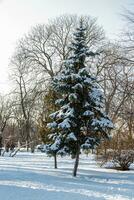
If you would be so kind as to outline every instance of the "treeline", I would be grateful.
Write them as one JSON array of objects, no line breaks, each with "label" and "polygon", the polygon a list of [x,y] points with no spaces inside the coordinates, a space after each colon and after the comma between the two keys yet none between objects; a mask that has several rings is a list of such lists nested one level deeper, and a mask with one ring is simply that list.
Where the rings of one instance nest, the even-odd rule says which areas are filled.
[{"label": "treeline", "polygon": [[[73,34],[79,25],[81,17],[70,15],[63,15],[52,20],[45,24],[40,24],[32,28],[32,30],[22,38],[18,42],[10,63],[10,77],[13,84],[13,88],[10,94],[5,97],[1,96],[0,101],[0,130],[1,134],[0,143],[1,148],[5,146],[7,149],[22,145],[33,151],[35,146],[42,143],[48,144],[50,139],[49,138],[50,130],[47,125],[50,121],[49,115],[53,112],[57,110],[57,106],[54,101],[62,95],[57,93],[51,88],[51,84],[55,77],[63,70],[65,66],[63,61],[67,60],[72,54],[72,52],[69,47],[72,43],[73,39]],[[115,127],[112,133],[113,138],[109,141],[104,141],[97,151],[98,153],[103,152],[106,154],[107,150],[112,149],[130,150],[134,149],[134,66],[133,48],[134,38],[134,13],[127,11],[123,16],[128,27],[122,34],[119,41],[111,41],[105,37],[105,33],[102,27],[99,26],[96,19],[89,16],[83,16],[84,24],[86,25],[85,36],[85,42],[90,51],[91,56],[86,58],[86,66],[88,66],[89,73],[96,77],[105,97],[105,102],[104,111],[111,119]]]}]

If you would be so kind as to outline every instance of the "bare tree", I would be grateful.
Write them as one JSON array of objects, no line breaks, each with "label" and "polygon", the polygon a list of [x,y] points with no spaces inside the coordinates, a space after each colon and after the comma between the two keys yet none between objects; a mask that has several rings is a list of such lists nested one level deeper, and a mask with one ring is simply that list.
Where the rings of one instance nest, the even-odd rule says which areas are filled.
[{"label": "bare tree", "polygon": [[[133,65],[126,59],[125,58],[125,51],[120,44],[114,44],[108,43],[110,44],[105,44],[105,45],[102,52],[98,58],[96,68],[94,68],[94,73],[98,76],[100,84],[105,95],[105,109],[106,113],[110,116],[115,125],[115,130],[113,131],[114,137],[119,136],[122,131],[124,132],[123,129],[125,130],[124,125],[125,123],[123,117],[127,116],[126,115],[124,111],[123,111],[126,106],[126,105],[131,104],[127,102],[129,102],[130,94],[132,94],[134,90],[133,87]],[[104,151],[106,156],[106,152],[108,148],[112,148],[113,141],[112,139],[111,144],[108,142],[104,142],[102,146],[101,151],[105,150]],[[126,133],[128,132],[127,130]]]},{"label": "bare tree", "polygon": [[8,96],[0,96],[0,156],[1,154],[1,149],[3,145],[3,142],[5,141],[2,141],[4,136],[4,131],[10,118],[12,117],[12,106],[13,106],[11,101],[6,97]]},{"label": "bare tree", "polygon": [[11,75],[12,80],[16,83],[15,84],[16,87],[13,92],[14,94],[14,119],[15,117],[19,128],[20,128],[19,133],[20,137],[21,135],[24,140],[24,137],[27,144],[27,149],[29,148],[29,144],[30,142],[34,142],[33,138],[34,132],[33,121],[35,113],[35,109],[37,100],[39,97],[40,89],[39,91],[37,79],[35,75],[30,73],[27,64],[23,58],[23,55],[19,54],[12,58],[12,59],[11,63],[13,68],[13,72]]},{"label": "bare tree", "polygon": [[[68,46],[69,46],[72,39],[72,34],[77,25],[80,18],[80,17],[72,15],[64,15],[62,16],[50,21],[47,25],[38,25],[34,27],[31,31],[18,42],[17,53],[15,54],[21,54],[27,65],[31,70],[32,71],[36,72],[37,75],[42,77],[46,75],[52,78],[53,76],[59,72],[62,68],[62,64],[63,60],[67,58],[69,54]],[[96,19],[92,18],[88,16],[84,16],[86,17],[83,17],[86,22],[88,28],[87,29],[87,44],[90,46],[91,50],[96,50],[105,38],[103,29],[97,25]]]},{"label": "bare tree", "polygon": [[121,34],[122,35],[121,40],[123,49],[124,48],[126,56],[125,57],[125,58],[129,63],[134,64],[134,55],[133,57],[134,53],[134,12],[132,10],[124,9],[124,13],[122,15],[124,23],[125,24]]}]

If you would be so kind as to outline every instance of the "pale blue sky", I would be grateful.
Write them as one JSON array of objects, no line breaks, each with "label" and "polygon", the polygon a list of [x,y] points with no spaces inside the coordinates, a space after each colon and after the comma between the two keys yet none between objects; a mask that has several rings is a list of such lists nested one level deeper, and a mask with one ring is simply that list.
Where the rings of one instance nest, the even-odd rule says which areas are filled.
[{"label": "pale blue sky", "polygon": [[0,92],[5,90],[7,91],[9,87],[7,81],[8,78],[7,69],[9,62],[9,58],[12,54],[15,47],[15,44],[18,39],[30,30],[31,27],[38,23],[45,23],[50,18],[52,18],[62,14],[75,14],[90,15],[98,18],[98,24],[103,26],[107,34],[111,38],[115,38],[118,33],[122,27],[123,22],[121,19],[120,14],[124,8],[122,7],[131,8],[132,6],[133,0],[0,0],[0,59]]}]

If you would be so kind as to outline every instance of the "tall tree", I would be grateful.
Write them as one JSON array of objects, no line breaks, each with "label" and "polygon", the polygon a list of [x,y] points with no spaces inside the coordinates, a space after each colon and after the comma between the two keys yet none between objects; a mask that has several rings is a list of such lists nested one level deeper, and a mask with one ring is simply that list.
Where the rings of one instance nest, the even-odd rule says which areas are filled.
[{"label": "tall tree", "polygon": [[[72,39],[72,33],[77,25],[80,18],[79,16],[71,15],[64,15],[54,18],[56,19],[50,20],[48,24],[40,24],[32,28],[32,30],[19,41],[17,46],[17,50],[15,53],[15,55],[21,54],[23,57],[23,61],[28,64],[27,65],[30,69],[31,73],[36,73],[36,75],[40,77],[40,79],[44,81],[44,77],[51,78],[58,73],[62,69],[63,65],[63,60],[67,59],[68,56],[70,52],[68,48],[67,48],[70,43]],[[87,25],[87,29],[86,33],[87,37],[87,43],[89,47],[96,50],[96,46],[100,46],[103,42],[105,37],[104,33],[103,28],[98,26],[97,23],[96,19],[89,16],[84,16],[84,19]]]},{"label": "tall tree", "polygon": [[8,123],[8,122],[12,116],[12,112],[13,102],[6,97],[7,96],[1,96],[0,94],[0,154],[1,156],[1,152],[3,145],[4,141],[5,143],[4,138],[4,132],[6,127]]},{"label": "tall tree", "polygon": [[34,125],[33,123],[35,119],[37,111],[37,102],[39,97],[41,93],[41,85],[39,90],[38,81],[34,73],[33,74],[29,73],[29,69],[26,62],[25,61],[22,54],[17,54],[19,55],[14,56],[11,61],[11,64],[13,68],[12,74],[10,75],[12,80],[16,85],[14,86],[16,87],[14,91],[13,90],[14,96],[14,118],[16,118],[17,123],[21,129],[19,132],[23,133],[23,139],[24,137],[27,145],[27,151],[29,148],[30,143],[31,145],[31,151],[35,141],[35,136]]},{"label": "tall tree", "polygon": [[74,39],[70,47],[71,55],[68,60],[64,62],[65,67],[58,76],[54,78],[53,84],[54,90],[58,92],[62,95],[62,98],[57,100],[56,102],[61,108],[56,112],[51,114],[50,117],[54,120],[48,124],[52,132],[53,142],[49,148],[57,150],[58,154],[70,154],[75,157],[75,161],[73,173],[73,176],[76,176],[79,162],[80,149],[88,149],[92,148],[96,145],[98,145],[102,138],[108,138],[109,130],[113,128],[113,125],[108,116],[103,112],[104,104],[104,98],[96,79],[89,74],[89,70],[87,70],[86,62],[86,58],[91,56],[95,56],[95,53],[91,52],[86,45],[86,29],[84,26],[84,22],[81,18],[79,26],[74,34]]}]

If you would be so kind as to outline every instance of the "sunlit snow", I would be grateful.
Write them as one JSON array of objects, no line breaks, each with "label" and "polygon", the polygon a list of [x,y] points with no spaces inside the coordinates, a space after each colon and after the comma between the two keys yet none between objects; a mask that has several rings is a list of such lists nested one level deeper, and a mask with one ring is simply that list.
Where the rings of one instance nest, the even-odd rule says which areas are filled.
[{"label": "sunlit snow", "polygon": [[75,161],[68,157],[60,158],[59,156],[58,163],[59,167],[56,171],[53,167],[53,158],[49,158],[43,153],[37,153],[33,154],[27,153],[19,153],[15,158],[7,157],[0,157],[0,199],[3,200],[12,200],[10,199],[19,200],[66,200],[70,199],[75,200],[134,200],[134,170],[127,171],[123,172],[110,169],[101,168],[95,163],[94,156],[90,155],[89,156],[81,155],[80,164],[78,172],[78,176],[75,178],[72,177],[72,170],[74,162]]}]

